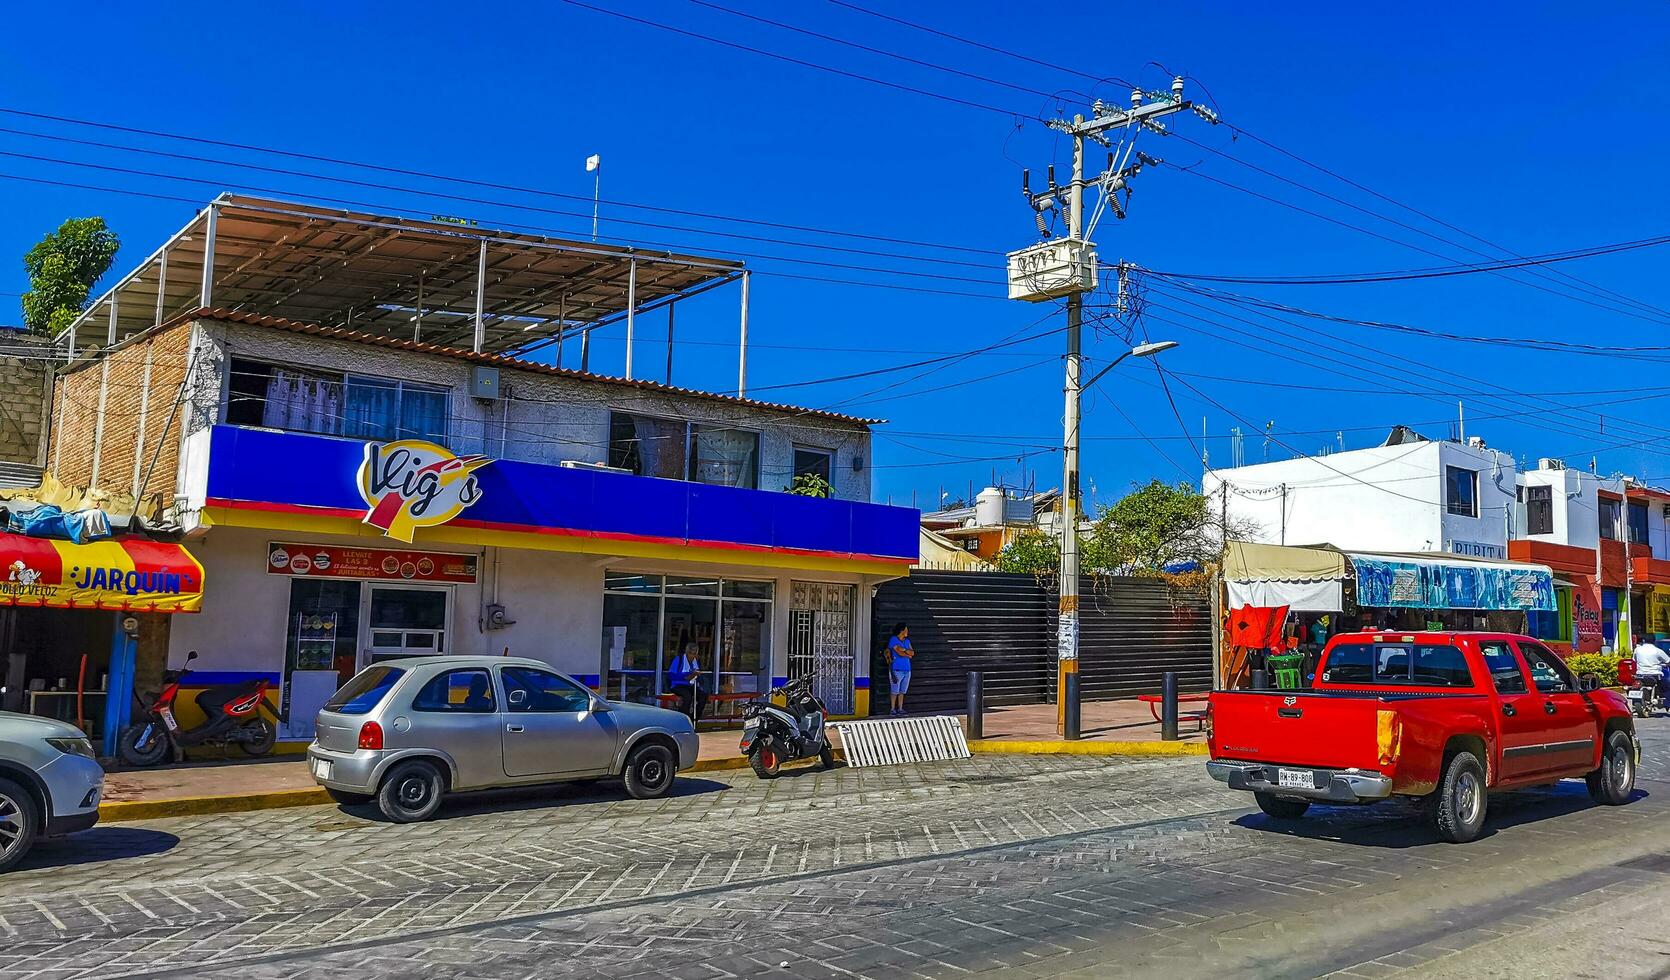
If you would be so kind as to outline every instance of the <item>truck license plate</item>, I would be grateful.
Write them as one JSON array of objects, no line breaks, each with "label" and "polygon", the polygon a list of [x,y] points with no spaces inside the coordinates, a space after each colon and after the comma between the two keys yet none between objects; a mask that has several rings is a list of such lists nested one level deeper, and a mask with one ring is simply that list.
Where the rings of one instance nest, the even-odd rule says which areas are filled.
[{"label": "truck license plate", "polygon": [[313,763],[313,772],[316,778],[327,780],[331,778],[333,766],[332,761],[317,759]]},{"label": "truck license plate", "polygon": [[1283,788],[1315,789],[1315,781],[1310,771],[1285,769],[1278,769],[1278,785]]}]

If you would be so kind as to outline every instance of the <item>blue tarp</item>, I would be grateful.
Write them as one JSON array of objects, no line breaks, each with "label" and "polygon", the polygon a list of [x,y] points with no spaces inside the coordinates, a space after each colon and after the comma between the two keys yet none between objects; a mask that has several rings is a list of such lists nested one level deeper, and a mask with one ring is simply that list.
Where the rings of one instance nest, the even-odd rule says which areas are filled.
[{"label": "blue tarp", "polygon": [[1551,611],[1556,609],[1552,577],[1548,569],[1532,566],[1518,566],[1355,555],[1349,555],[1356,572],[1358,606],[1376,608],[1461,609]]},{"label": "blue tarp", "polygon": [[8,532],[38,538],[68,540],[79,544],[111,537],[112,533],[108,519],[102,511],[93,509],[65,513],[56,505],[42,504],[26,511],[13,511],[7,515],[6,528]]}]

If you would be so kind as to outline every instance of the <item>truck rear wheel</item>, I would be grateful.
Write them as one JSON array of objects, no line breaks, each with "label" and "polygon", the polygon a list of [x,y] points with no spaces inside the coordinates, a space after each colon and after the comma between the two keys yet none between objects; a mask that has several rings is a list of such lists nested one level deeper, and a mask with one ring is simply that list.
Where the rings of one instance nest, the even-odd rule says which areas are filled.
[{"label": "truck rear wheel", "polygon": [[1607,737],[1600,767],[1586,776],[1587,787],[1592,798],[1598,802],[1608,805],[1621,805],[1628,802],[1633,792],[1636,760],[1633,742],[1629,735],[1622,731],[1612,731]]},{"label": "truck rear wheel", "polygon": [[1485,771],[1477,756],[1469,751],[1461,751],[1452,756],[1446,764],[1431,806],[1432,821],[1438,836],[1447,842],[1464,843],[1475,839],[1483,829],[1488,805]]},{"label": "truck rear wheel", "polygon": [[1293,820],[1301,818],[1307,811],[1310,805],[1309,801],[1283,798],[1267,792],[1254,792],[1255,802],[1263,812],[1273,818],[1280,820]]}]

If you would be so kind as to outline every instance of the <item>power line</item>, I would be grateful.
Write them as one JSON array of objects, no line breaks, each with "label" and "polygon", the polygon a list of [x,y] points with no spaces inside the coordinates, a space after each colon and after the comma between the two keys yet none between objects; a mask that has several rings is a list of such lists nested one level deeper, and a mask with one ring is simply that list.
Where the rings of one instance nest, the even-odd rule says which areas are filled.
[{"label": "power line", "polygon": [[[160,131],[0,106],[0,113],[72,125],[201,145],[206,145],[411,177],[581,202],[590,205],[594,199],[588,196],[389,166],[263,146]],[[896,245],[909,245],[939,250],[951,250],[983,255],[1003,255],[999,250],[785,223],[707,212],[663,207],[619,200],[599,199],[604,205],[725,222],[746,224],[783,230],[852,238]]]},{"label": "power line", "polygon": [[568,5],[628,21],[652,28],[762,56],[803,67],[881,86],[969,108],[1000,114],[1015,120],[1030,118],[1027,114],[988,104],[956,97],[833,67],[767,50],[649,20],[575,0],[558,0]]}]

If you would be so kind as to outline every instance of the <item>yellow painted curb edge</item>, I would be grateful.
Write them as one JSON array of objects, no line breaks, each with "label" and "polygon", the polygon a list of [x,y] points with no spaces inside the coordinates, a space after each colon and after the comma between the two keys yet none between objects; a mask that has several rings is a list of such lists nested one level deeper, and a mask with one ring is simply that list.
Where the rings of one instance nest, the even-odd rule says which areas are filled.
[{"label": "yellow painted curb edge", "polygon": [[115,801],[101,803],[99,809],[100,823],[111,823],[167,817],[242,812],[330,803],[331,799],[322,787],[307,788],[237,795],[193,797],[153,800]]},{"label": "yellow painted curb edge", "polygon": [[1087,741],[974,740],[968,743],[974,753],[991,754],[1086,755],[1091,756],[1205,756],[1209,754],[1208,746],[1204,743],[1152,741],[1105,742]]}]

